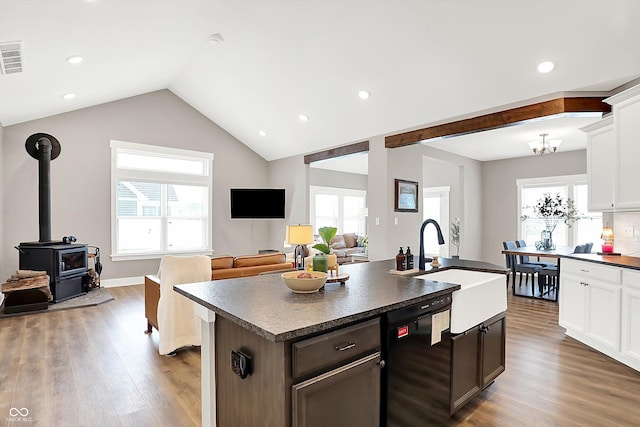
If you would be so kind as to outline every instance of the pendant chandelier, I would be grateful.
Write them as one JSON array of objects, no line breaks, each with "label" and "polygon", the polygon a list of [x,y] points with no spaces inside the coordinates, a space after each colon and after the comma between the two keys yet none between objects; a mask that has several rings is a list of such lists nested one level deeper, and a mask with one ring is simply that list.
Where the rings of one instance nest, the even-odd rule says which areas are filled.
[{"label": "pendant chandelier", "polygon": [[561,140],[557,139],[547,141],[546,138],[548,135],[548,133],[540,134],[541,140],[532,141],[528,143],[529,147],[530,147],[534,154],[541,155],[548,153],[555,153],[561,143]]}]

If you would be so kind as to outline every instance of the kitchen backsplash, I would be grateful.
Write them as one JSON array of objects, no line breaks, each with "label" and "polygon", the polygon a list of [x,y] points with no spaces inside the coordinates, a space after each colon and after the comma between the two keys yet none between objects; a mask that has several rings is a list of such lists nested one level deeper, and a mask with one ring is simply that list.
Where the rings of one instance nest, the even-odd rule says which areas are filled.
[{"label": "kitchen backsplash", "polygon": [[614,250],[623,254],[623,255],[640,256],[640,211],[634,211],[632,212],[622,212],[603,214],[603,222],[606,224],[608,220],[612,224],[614,233]]}]

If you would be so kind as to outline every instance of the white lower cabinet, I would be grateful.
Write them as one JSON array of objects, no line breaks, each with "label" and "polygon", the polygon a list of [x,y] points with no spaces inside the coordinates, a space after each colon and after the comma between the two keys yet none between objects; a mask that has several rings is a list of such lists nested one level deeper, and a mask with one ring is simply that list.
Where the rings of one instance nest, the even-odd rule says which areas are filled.
[{"label": "white lower cabinet", "polygon": [[585,285],[587,289],[586,328],[586,332],[587,336],[616,351],[620,351],[620,322],[621,286],[618,284],[611,284],[594,280],[588,280]]},{"label": "white lower cabinet", "polygon": [[620,349],[620,304],[621,286],[600,281],[585,277],[581,277],[563,273],[561,273],[560,319],[559,324],[569,331],[580,334],[605,346],[617,351]]},{"label": "white lower cabinet", "polygon": [[[559,324],[566,328],[584,333],[586,329],[586,289],[580,277],[571,275],[567,273],[562,268],[561,278],[559,304]],[[564,260],[560,263],[565,264]]]},{"label": "white lower cabinet", "polygon": [[625,351],[635,355],[637,361],[640,362],[640,273],[637,289],[628,289],[622,284],[621,275],[623,268],[566,258],[561,260],[560,275],[559,324],[566,329],[568,335],[640,371],[640,363],[636,364],[630,361],[630,357],[625,356]]},{"label": "white lower cabinet", "polygon": [[625,270],[623,272],[622,309],[621,338],[621,351],[623,355],[640,366],[640,272]]}]

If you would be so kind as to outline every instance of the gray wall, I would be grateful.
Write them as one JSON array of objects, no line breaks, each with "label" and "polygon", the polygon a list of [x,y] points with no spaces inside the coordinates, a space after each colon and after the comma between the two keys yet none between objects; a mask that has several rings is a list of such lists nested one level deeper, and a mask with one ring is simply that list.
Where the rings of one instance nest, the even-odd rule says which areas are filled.
[{"label": "gray wall", "polygon": [[504,257],[501,253],[503,240],[517,240],[518,220],[517,193],[516,180],[526,178],[580,174],[586,173],[586,150],[563,152],[542,156],[530,156],[518,158],[485,162],[482,166],[482,216],[484,220],[482,226],[482,252],[479,259],[504,266]]},{"label": "gray wall", "polygon": [[367,190],[368,186],[368,179],[367,175],[358,174],[343,172],[321,169],[309,167],[310,185],[319,186],[345,188],[359,190]]},{"label": "gray wall", "polygon": [[269,245],[265,248],[280,250],[285,252],[293,252],[293,248],[285,248],[284,244],[286,233],[286,225],[301,224],[309,224],[309,201],[308,197],[309,179],[309,166],[304,163],[303,155],[300,155],[269,162],[269,185],[273,187],[286,188],[286,220],[275,220],[269,223]]},{"label": "gray wall", "polygon": [[[418,182],[420,193],[425,186],[451,186],[450,201],[450,216],[462,219],[461,256],[476,260],[480,255],[480,246],[482,225],[480,188],[481,184],[481,164],[477,161],[445,152],[421,144],[395,149],[385,149],[383,137],[370,138],[368,203],[369,209],[368,223],[369,237],[369,257],[374,260],[393,258],[399,246],[411,246],[414,253],[418,254],[419,244],[419,232],[423,214],[421,202],[418,213],[394,212],[394,179],[401,179]],[[380,223],[376,226],[375,219],[379,217]]]},{"label": "gray wall", "polygon": [[389,218],[389,202],[393,203],[393,199],[389,196],[388,189],[389,172],[388,174],[389,150],[384,147],[384,136],[377,136],[369,139],[368,170],[368,185],[367,198],[368,214],[367,221],[368,243],[368,256],[372,261],[390,258],[388,246]]},{"label": "gray wall", "polygon": [[[73,233],[80,241],[102,248],[105,279],[139,276],[157,271],[159,260],[110,262],[110,156],[109,143],[111,139],[212,152],[214,156],[214,225],[213,236],[215,255],[255,253],[259,249],[269,248],[289,251],[283,244],[287,224],[309,223],[309,184],[368,189],[370,259],[393,258],[398,246],[412,246],[417,254],[422,213],[398,213],[393,210],[394,178],[419,181],[421,190],[425,186],[450,186],[450,217],[462,219],[461,257],[502,264],[501,241],[517,237],[516,179],[586,173],[586,151],[568,152],[540,157],[535,156],[482,163],[422,145],[393,149],[384,149],[384,136],[370,137],[369,167],[370,175],[366,176],[312,169],[298,156],[267,162],[167,90],[163,90],[94,107],[6,127],[0,127],[0,221],[0,254],[2,279],[18,266],[18,258],[13,246],[19,242],[38,240],[37,193],[37,162],[25,152],[24,143],[28,136],[37,132],[51,133],[62,142],[62,155],[52,163],[52,237],[57,238]],[[262,187],[266,185],[287,189],[287,220],[231,220],[229,212],[229,187]]]},{"label": "gray wall", "polygon": [[229,187],[263,187],[268,180],[270,167],[265,160],[167,90],[147,94],[54,116],[5,127],[2,142],[3,193],[2,244],[0,252],[4,274],[18,267],[18,255],[13,246],[22,241],[38,241],[37,162],[26,153],[24,146],[27,136],[37,132],[49,133],[58,138],[62,147],[61,155],[51,163],[52,238],[57,239],[72,233],[81,242],[100,247],[104,264],[103,279],[140,276],[158,271],[159,260],[124,261],[111,262],[110,213],[110,139],[197,150],[214,153],[213,246],[216,254],[247,254],[269,245],[270,226],[268,221],[230,220]]}]

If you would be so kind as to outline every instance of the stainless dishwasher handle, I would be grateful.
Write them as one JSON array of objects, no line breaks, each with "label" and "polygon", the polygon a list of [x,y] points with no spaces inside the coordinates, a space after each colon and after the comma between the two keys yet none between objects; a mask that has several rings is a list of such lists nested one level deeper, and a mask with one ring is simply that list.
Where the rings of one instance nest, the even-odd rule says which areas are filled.
[{"label": "stainless dishwasher handle", "polygon": [[353,348],[357,345],[355,343],[351,342],[348,343],[348,344],[342,347],[339,346],[339,345],[335,347],[335,350],[341,351],[345,351],[349,349]]}]

